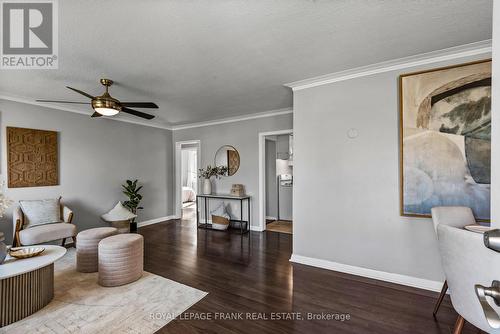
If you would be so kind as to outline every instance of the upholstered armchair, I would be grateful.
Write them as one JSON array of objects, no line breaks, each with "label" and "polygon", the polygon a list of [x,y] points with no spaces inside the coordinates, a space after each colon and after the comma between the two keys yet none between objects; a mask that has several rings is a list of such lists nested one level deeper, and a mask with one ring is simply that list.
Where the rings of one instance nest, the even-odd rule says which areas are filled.
[{"label": "upholstered armchair", "polygon": [[[500,280],[500,254],[486,247],[483,241],[483,235],[452,226],[447,226],[440,223],[437,228],[440,252],[444,271],[449,286],[451,301],[455,310],[459,315],[453,333],[460,334],[466,321],[485,332],[493,334],[500,334],[500,329],[495,329],[490,326],[486,318],[475,289],[475,285],[490,286],[494,280]],[[496,314],[500,312],[500,307],[495,304],[492,299],[488,298],[490,306]]]},{"label": "upholstered armchair", "polygon": [[62,204],[60,204],[60,214],[61,222],[30,226],[28,217],[23,212],[21,206],[16,207],[13,212],[13,229],[14,233],[13,242],[14,247],[39,244],[51,241],[62,239],[62,246],[64,246],[66,238],[72,238],[74,243],[76,241],[75,237],[77,233],[76,225],[72,224],[73,216],[73,211]]},{"label": "upholstered armchair", "polygon": [[[441,206],[439,207],[435,207],[431,209],[433,223],[436,234],[437,232],[438,225],[445,225],[460,228],[462,228],[467,225],[475,224],[476,222],[472,211],[470,207],[456,206]],[[448,289],[448,284],[446,279],[443,284],[442,289],[439,296],[437,300],[433,311],[433,315],[436,316],[436,315]]]}]

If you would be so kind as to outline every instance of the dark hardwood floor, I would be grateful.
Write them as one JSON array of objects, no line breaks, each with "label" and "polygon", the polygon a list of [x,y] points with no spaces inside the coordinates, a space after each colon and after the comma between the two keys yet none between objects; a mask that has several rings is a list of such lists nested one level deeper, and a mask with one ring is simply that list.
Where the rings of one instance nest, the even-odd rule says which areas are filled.
[{"label": "dark hardwood floor", "polygon": [[[217,231],[197,230],[193,220],[176,220],[148,226],[138,229],[145,239],[145,270],[207,292],[207,296],[188,310],[184,314],[161,329],[158,333],[376,333],[451,333],[457,315],[446,297],[436,319],[431,315],[437,294],[430,292],[345,274],[297,264],[289,263],[292,247],[292,235],[272,232],[259,233],[252,232],[250,245],[248,235],[241,240],[240,236]],[[309,312],[317,315],[338,314],[349,315],[350,320],[266,320],[262,317],[276,317],[282,312],[299,312],[304,319]],[[244,320],[221,319],[220,312],[226,312],[234,317],[242,315]],[[470,325],[466,324],[463,334],[479,332]],[[244,319],[257,316],[258,320]],[[203,317],[212,317],[202,321]],[[291,313],[288,317],[297,316]]]}]

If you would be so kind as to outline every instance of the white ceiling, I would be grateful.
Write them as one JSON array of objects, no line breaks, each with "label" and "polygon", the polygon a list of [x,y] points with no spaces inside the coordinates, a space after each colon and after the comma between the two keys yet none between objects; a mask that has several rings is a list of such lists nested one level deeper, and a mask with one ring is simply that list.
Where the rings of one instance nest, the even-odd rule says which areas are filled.
[{"label": "white ceiling", "polygon": [[[292,92],[282,84],[346,69],[492,38],[492,0],[368,0],[334,1],[278,0],[228,1],[184,0],[171,1],[95,0],[91,1],[61,0],[59,4],[59,70],[0,70],[0,94],[33,100],[37,98],[85,101],[78,95],[64,87],[68,85],[96,95],[103,91],[97,79],[107,77],[116,81],[110,93],[120,100],[155,101],[161,108],[152,112],[158,116],[153,122],[160,127],[211,120],[289,107],[292,103]],[[91,113],[89,109],[70,104],[70,108]]]}]

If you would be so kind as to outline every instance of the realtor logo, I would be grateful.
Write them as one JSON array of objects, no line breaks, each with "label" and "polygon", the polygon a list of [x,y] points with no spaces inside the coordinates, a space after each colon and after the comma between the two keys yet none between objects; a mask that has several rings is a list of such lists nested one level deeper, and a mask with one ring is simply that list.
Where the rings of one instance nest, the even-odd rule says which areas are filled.
[{"label": "realtor logo", "polygon": [[58,67],[57,46],[57,0],[33,0],[29,1],[9,0],[0,0],[1,34],[0,69],[54,69]]}]

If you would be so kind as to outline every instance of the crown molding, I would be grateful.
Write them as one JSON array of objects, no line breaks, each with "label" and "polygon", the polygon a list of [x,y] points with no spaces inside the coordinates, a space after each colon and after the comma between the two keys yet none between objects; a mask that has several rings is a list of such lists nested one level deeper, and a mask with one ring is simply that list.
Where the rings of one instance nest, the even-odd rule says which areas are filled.
[{"label": "crown molding", "polygon": [[[90,113],[69,107],[50,103],[46,103],[38,102],[32,99],[26,97],[14,96],[10,95],[0,92],[0,100],[4,100],[14,102],[38,106],[46,108],[70,112],[85,115],[90,117]],[[128,123],[145,126],[163,129],[172,130],[171,126],[166,126],[158,124],[119,118],[103,117],[99,119],[106,119],[114,121],[118,121]]]},{"label": "crown molding", "polygon": [[[295,91],[366,76],[418,66],[456,59],[484,54],[488,54],[492,52],[492,40],[482,41],[412,56],[387,61],[337,72],[325,75],[289,83],[284,85],[291,88]],[[175,131],[193,128],[209,126],[282,115],[293,113],[293,109],[289,108],[268,111],[202,122],[191,123],[176,125],[164,125],[126,119],[116,118],[105,118],[110,120]],[[61,106],[56,104],[42,103],[26,97],[13,96],[0,92],[0,100],[4,100],[28,104],[48,108],[76,113],[89,116],[89,113],[80,110],[65,106]]]},{"label": "crown molding", "polygon": [[[279,109],[233,117],[220,119],[211,121],[190,123],[172,126],[163,125],[119,118],[104,117],[101,119],[106,119],[139,125],[163,129],[170,130],[180,130],[199,127],[210,126],[220,124],[236,122],[280,115],[289,114],[294,111],[290,108],[286,108],[282,109]],[[38,102],[30,98],[10,95],[2,92],[0,92],[0,100],[3,100],[21,103],[38,106],[46,108],[70,112],[90,116],[90,114],[84,111],[69,107],[55,104]]]},{"label": "crown molding", "polygon": [[492,43],[491,39],[463,45],[444,49],[407,57],[395,59],[332,73],[320,76],[302,80],[283,85],[290,88],[294,91],[315,87],[323,85],[352,79],[381,73],[398,70],[424,65],[467,57],[491,53],[492,51]]},{"label": "crown molding", "polygon": [[249,114],[233,117],[220,119],[211,121],[191,123],[187,124],[172,126],[173,131],[200,127],[211,126],[221,124],[230,123],[249,120],[267,117],[271,117],[293,113],[293,109],[289,108],[282,108],[284,109],[279,109],[262,112]]}]

